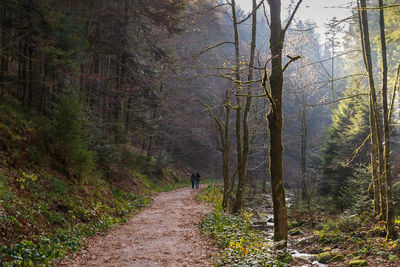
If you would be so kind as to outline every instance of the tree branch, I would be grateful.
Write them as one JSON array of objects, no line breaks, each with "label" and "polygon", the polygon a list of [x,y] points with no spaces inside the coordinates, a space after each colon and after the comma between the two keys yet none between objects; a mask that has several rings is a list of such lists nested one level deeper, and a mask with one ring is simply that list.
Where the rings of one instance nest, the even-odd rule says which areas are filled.
[{"label": "tree branch", "polygon": [[257,7],[253,10],[252,11],[247,17],[236,23],[236,24],[240,24],[244,22],[250,18],[254,13],[255,12],[257,11],[260,6],[264,3],[264,0],[261,0]]},{"label": "tree branch", "polygon": [[359,153],[360,151],[366,143],[371,137],[371,134],[369,134],[364,140],[360,146],[355,150],[353,152],[351,156],[353,157],[351,159],[346,161],[347,162],[343,162],[340,164],[344,167],[348,167],[349,166],[352,161],[353,163],[353,161]]},{"label": "tree branch", "polygon": [[243,110],[243,108],[239,105],[234,106],[229,102],[225,105],[232,109],[238,109]]},{"label": "tree branch", "polygon": [[301,55],[298,55],[294,57],[292,57],[288,55],[287,56],[290,60],[286,63],[282,71],[282,73],[286,70],[291,63],[301,58]]},{"label": "tree branch", "polygon": [[302,2],[302,0],[299,0],[299,1],[296,6],[287,23],[283,31],[283,35],[284,37],[285,33],[289,27],[299,7]]},{"label": "tree branch", "polygon": [[265,5],[263,2],[263,10],[264,16],[266,20],[268,26],[270,26],[270,24],[266,11]]},{"label": "tree branch", "polygon": [[265,94],[265,95],[272,106],[273,111],[277,110],[276,109],[276,104],[274,100],[269,92],[267,88],[267,84],[268,76],[266,68],[264,70],[264,74],[262,79],[261,86],[263,87]]},{"label": "tree branch", "polygon": [[217,125],[219,130],[220,130],[222,133],[223,129],[221,121],[217,118],[215,116],[212,111],[210,106],[202,101],[201,99],[197,98],[196,100],[202,105],[206,108],[211,118],[215,121]]},{"label": "tree branch", "polygon": [[202,51],[192,56],[193,57],[197,57],[206,52],[210,50],[218,47],[224,44],[236,44],[233,42],[229,41],[225,41],[223,42],[222,42],[213,46],[209,47]]}]

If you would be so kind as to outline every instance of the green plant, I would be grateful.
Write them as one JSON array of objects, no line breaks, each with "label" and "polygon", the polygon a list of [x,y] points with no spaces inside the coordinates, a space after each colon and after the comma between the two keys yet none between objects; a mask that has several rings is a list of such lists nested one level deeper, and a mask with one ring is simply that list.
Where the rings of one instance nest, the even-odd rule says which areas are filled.
[{"label": "green plant", "polygon": [[251,228],[250,223],[251,213],[245,213],[243,217],[235,216],[224,213],[220,208],[218,208],[209,214],[200,224],[200,229],[203,233],[211,236],[217,241],[217,245],[223,250],[217,263],[219,265],[242,266],[283,266],[283,264],[277,260],[274,260],[271,249],[271,245],[267,239],[258,231]]},{"label": "green plant", "polygon": [[77,179],[78,184],[81,184],[84,177],[92,175],[95,168],[95,154],[89,148],[88,140],[84,137],[87,135],[86,128],[87,122],[84,115],[81,104],[75,95],[72,89],[69,95],[61,96],[55,106],[54,115],[54,123],[51,134],[57,153],[65,166],[64,168],[66,172],[71,179]]},{"label": "green plant", "polygon": [[211,203],[216,207],[221,207],[222,205],[222,197],[223,189],[221,185],[217,185],[213,184],[201,189],[200,193],[196,195],[196,200],[202,202]]}]

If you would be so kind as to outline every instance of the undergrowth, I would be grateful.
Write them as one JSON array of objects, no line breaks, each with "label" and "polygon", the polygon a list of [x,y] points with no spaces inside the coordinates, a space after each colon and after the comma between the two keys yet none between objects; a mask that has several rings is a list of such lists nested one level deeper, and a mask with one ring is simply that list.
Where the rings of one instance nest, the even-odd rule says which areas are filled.
[{"label": "undergrowth", "polygon": [[[151,193],[155,191],[167,191],[181,186],[182,181],[177,172],[157,165],[153,159],[139,154],[138,150],[128,144],[115,144],[97,134],[84,121],[77,123],[74,117],[85,117],[61,111],[55,115],[69,117],[63,120],[66,125],[57,125],[49,118],[30,110],[26,110],[11,101],[0,100],[0,266],[48,266],[84,247],[84,238],[106,231],[116,224],[126,222],[129,217],[151,202]],[[64,105],[65,110],[70,106]]]},{"label": "undergrowth", "polygon": [[211,203],[215,206],[215,210],[206,216],[201,222],[199,226],[202,233],[210,236],[216,240],[217,244],[222,250],[221,254],[216,264],[219,266],[227,265],[232,266],[285,266],[285,264],[275,260],[272,254],[272,245],[268,239],[259,231],[252,228],[250,221],[253,214],[245,211],[240,216],[236,216],[225,213],[222,209],[222,189],[220,186],[210,185],[200,191],[197,196],[197,200]]},{"label": "undergrowth", "polygon": [[[10,177],[0,175],[1,184],[0,189],[1,196],[0,209],[0,229],[1,233],[0,242],[0,261],[3,266],[14,266],[49,265],[54,260],[58,259],[83,247],[83,238],[101,232],[105,232],[116,223],[123,223],[135,212],[139,211],[142,207],[150,203],[150,198],[136,195],[114,188],[110,190],[104,185],[96,185],[96,190],[87,184],[83,187],[75,187],[60,179],[53,176],[32,174],[24,175],[35,179],[26,179],[18,178],[13,181]],[[16,189],[13,184],[16,180],[18,184]]]}]

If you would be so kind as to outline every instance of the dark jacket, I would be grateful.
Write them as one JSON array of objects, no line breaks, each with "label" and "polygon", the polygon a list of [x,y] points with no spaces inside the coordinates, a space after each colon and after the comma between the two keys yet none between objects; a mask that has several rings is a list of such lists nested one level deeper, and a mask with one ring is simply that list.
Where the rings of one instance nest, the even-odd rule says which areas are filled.
[{"label": "dark jacket", "polygon": [[195,176],[196,180],[200,180],[200,176],[201,177],[199,173],[197,171]]},{"label": "dark jacket", "polygon": [[193,172],[191,176],[191,181],[195,181],[196,177],[195,173]]}]

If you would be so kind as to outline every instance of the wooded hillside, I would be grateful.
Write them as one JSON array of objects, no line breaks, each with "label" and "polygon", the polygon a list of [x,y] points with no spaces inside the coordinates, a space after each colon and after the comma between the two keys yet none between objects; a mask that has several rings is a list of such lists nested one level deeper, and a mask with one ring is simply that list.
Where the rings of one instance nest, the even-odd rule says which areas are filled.
[{"label": "wooded hillside", "polygon": [[[252,247],[270,260],[259,264],[285,263],[286,259],[249,241],[248,247],[236,239],[220,239],[216,224],[221,222],[237,224],[244,231],[258,227],[274,236],[265,241],[317,255],[324,245],[347,252],[339,262],[347,264],[359,256],[377,266],[390,266],[399,262],[398,239],[400,208],[399,158],[399,132],[400,32],[398,28],[400,1],[359,0],[325,8],[350,10],[348,18],[334,18],[322,26],[314,21],[317,17],[305,17],[302,12],[314,4],[305,1],[251,0],[252,8],[243,11],[243,1],[237,0],[118,0],[57,1],[53,0],[1,0],[0,5],[0,247],[0,261],[13,265],[49,264],[83,247],[83,238],[108,229],[116,223],[125,222],[129,216],[151,202],[151,192],[167,190],[190,183],[190,176],[196,169],[204,180],[212,180],[218,184],[201,192],[200,198],[215,204],[216,210],[201,223],[202,231],[215,237],[222,247],[237,248],[241,256],[222,263],[250,264]],[[297,244],[297,239],[311,237],[312,243]],[[367,238],[368,248],[363,252],[361,238]]]}]

